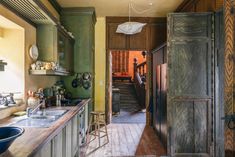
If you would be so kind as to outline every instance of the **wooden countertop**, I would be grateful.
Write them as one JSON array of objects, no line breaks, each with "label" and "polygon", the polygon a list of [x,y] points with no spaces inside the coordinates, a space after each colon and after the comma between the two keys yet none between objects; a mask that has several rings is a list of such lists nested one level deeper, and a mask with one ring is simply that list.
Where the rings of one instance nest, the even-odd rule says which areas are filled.
[{"label": "wooden countertop", "polygon": [[[34,156],[37,151],[41,149],[46,143],[53,139],[53,137],[59,133],[65,126],[68,122],[72,118],[78,113],[80,109],[90,101],[90,99],[85,99],[76,106],[62,107],[53,107],[56,109],[68,109],[69,111],[64,115],[57,120],[51,127],[47,128],[42,128],[24,127],[25,131],[21,136],[16,139],[8,149],[7,151],[0,155],[0,157],[29,157]],[[20,118],[13,117],[9,117],[2,120],[0,120],[0,126],[3,126],[8,125],[15,122],[19,120]]]}]

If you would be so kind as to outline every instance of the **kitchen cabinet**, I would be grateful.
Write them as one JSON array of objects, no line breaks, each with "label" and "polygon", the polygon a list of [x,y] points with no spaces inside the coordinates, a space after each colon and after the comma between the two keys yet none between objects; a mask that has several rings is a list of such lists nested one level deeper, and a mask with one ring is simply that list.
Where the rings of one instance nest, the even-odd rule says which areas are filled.
[{"label": "kitchen cabinet", "polygon": [[72,156],[75,156],[77,154],[79,147],[79,142],[78,144],[79,138],[78,140],[79,134],[79,130],[78,132],[79,128],[78,129],[79,124],[77,123],[80,123],[80,119],[78,122],[78,116],[75,116],[72,120],[72,136],[73,134],[72,141]]},{"label": "kitchen cabinet", "polygon": [[73,98],[91,98],[91,101],[89,103],[89,111],[93,111],[94,109],[94,102],[93,104],[94,96],[94,81],[95,75],[94,70],[94,66],[95,40],[95,27],[96,19],[95,8],[90,7],[88,8],[63,8],[61,11],[61,17],[60,15],[61,22],[66,28],[72,32],[75,38],[74,51],[74,72],[77,73],[81,73],[88,72],[91,74],[92,78],[91,83],[91,87],[88,89],[84,89],[83,87],[73,88],[71,85],[72,80],[76,77],[76,75],[65,77],[62,78],[65,84],[66,89],[72,93]]},{"label": "kitchen cabinet", "polygon": [[52,153],[53,155],[52,150],[52,141],[49,141],[48,143],[44,145],[40,151],[34,156],[36,157],[52,157]]},{"label": "kitchen cabinet", "polygon": [[52,157],[63,157],[63,149],[60,148],[63,148],[63,131],[61,132],[57,135],[56,135],[52,141],[53,141],[53,146],[52,148],[53,152]]},{"label": "kitchen cabinet", "polygon": [[88,104],[85,104],[80,110],[72,119],[68,121],[64,128],[50,141],[46,144],[38,151],[34,157],[72,157],[79,156],[80,152],[78,151],[80,151],[79,147],[82,142],[86,141],[85,136],[86,131],[88,127]]},{"label": "kitchen cabinet", "polygon": [[73,62],[74,45],[74,39],[73,39],[66,34],[63,30],[64,29],[58,28],[58,61],[60,65],[68,71],[71,72],[73,72],[73,66],[74,60]]},{"label": "kitchen cabinet", "polygon": [[52,62],[53,61],[57,62],[58,61],[57,52],[58,51],[57,46],[57,29],[55,25],[47,24],[49,25],[39,25],[37,28],[37,44],[39,52],[39,58],[37,59],[44,61],[48,61]]},{"label": "kitchen cabinet", "polygon": [[70,37],[66,31],[59,26],[57,26],[50,24],[44,24],[42,25],[38,25],[37,30],[37,44],[39,51],[39,56],[38,60],[50,62],[55,62],[59,63],[62,68],[69,72],[73,72],[73,63],[74,43],[74,39]]},{"label": "kitchen cabinet", "polygon": [[63,129],[64,133],[63,134],[65,143],[65,147],[62,147],[65,149],[63,153],[64,153],[63,156],[66,157],[72,157],[72,137],[73,139],[72,134],[72,123],[70,120],[69,122],[64,130]]}]

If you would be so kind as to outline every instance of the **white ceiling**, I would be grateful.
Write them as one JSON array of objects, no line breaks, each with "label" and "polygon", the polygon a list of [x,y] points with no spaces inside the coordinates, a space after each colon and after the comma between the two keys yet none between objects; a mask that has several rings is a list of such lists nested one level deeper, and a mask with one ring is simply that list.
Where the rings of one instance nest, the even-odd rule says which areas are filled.
[{"label": "white ceiling", "polygon": [[[63,7],[95,7],[97,16],[99,17],[112,16],[128,16],[128,5],[131,0],[57,0],[58,3]],[[178,7],[183,0],[132,0],[133,4],[134,5],[136,10],[141,11],[148,9],[145,13],[140,14],[136,12],[133,10],[131,10],[131,16],[142,17],[162,17],[167,15],[167,13],[172,12]],[[151,2],[153,4],[150,6]]]}]

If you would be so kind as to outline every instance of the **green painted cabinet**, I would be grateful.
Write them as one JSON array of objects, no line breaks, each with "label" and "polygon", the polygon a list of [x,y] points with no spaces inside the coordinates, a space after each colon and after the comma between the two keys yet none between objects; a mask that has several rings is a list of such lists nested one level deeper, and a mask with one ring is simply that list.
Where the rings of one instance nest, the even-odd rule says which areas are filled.
[{"label": "green painted cabinet", "polygon": [[39,52],[39,58],[37,59],[44,61],[58,61],[58,57],[57,52],[58,51],[57,46],[57,28],[55,25],[49,24],[47,25],[39,25],[37,28],[37,44]]},{"label": "green painted cabinet", "polygon": [[58,31],[58,39],[57,37],[58,43],[57,41],[58,47],[57,45],[58,51],[58,60],[59,64],[67,70],[67,71],[72,72],[74,71],[73,67],[74,69],[73,63],[74,63],[73,59],[74,49],[74,39],[73,39],[65,32],[59,26]]},{"label": "green painted cabinet", "polygon": [[46,24],[44,25],[39,25],[37,28],[37,43],[39,51],[39,60],[52,62],[56,62],[60,64],[60,66],[66,69],[66,71],[73,72],[73,68],[74,40],[68,34],[68,33],[63,30],[60,26],[56,26],[51,24]]},{"label": "green painted cabinet", "polygon": [[[64,8],[61,12],[61,22],[65,27],[67,29],[71,31],[75,37],[74,56],[74,72],[77,73],[82,73],[87,72],[91,73],[93,80],[94,78],[94,57],[95,37],[94,39],[95,33],[94,27],[96,21],[95,12],[94,8]],[[63,79],[65,83],[66,89],[72,93],[73,97],[86,98],[93,98],[94,92],[93,82],[92,80],[92,85],[90,89],[85,89],[82,87],[73,88],[71,85],[72,80],[74,79],[76,75],[72,75],[74,76],[64,77]],[[92,107],[88,109],[92,111],[93,105],[89,105]]]}]

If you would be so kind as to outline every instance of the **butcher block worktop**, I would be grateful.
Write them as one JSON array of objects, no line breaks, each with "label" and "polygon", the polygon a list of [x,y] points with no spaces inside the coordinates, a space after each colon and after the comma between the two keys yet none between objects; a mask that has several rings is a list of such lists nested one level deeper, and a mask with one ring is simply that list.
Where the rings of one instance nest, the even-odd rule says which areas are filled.
[{"label": "butcher block worktop", "polygon": [[[76,106],[62,107],[54,107],[54,109],[66,109],[69,111],[61,117],[56,121],[48,128],[43,128],[23,127],[25,131],[22,136],[18,137],[12,144],[7,151],[0,155],[0,157],[29,157],[34,156],[37,152],[39,150],[46,144],[55,137],[58,133],[62,131],[62,130],[71,119],[79,112],[81,108],[87,104],[90,100],[91,99],[86,99],[82,101]],[[9,117],[0,121],[0,126],[5,126],[15,122],[21,119],[23,119],[19,117]]]}]

